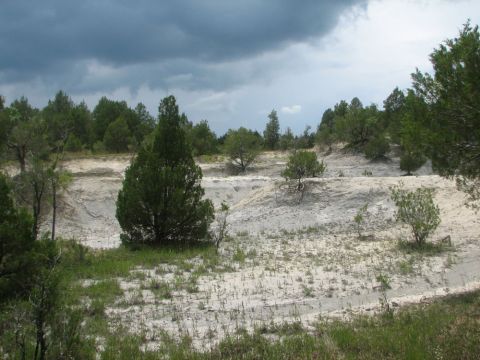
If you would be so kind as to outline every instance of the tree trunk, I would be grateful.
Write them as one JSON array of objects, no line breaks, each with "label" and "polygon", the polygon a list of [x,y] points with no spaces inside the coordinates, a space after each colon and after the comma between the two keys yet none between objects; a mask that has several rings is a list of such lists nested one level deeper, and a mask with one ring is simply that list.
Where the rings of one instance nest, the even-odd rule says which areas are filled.
[{"label": "tree trunk", "polygon": [[25,161],[26,155],[26,151],[25,146],[17,146],[16,150],[17,154],[17,158],[19,162],[20,166],[20,169],[21,173],[24,173],[26,169],[26,159]]},{"label": "tree trunk", "polygon": [[34,239],[38,239],[37,238],[39,231],[39,226],[41,210],[42,200],[44,189],[44,183],[41,184],[41,188],[38,183],[34,183],[33,189],[34,187],[33,210],[33,216],[34,220],[33,227],[33,231]]},{"label": "tree trunk", "polygon": [[26,169],[25,158],[21,157],[19,157],[20,167],[21,174],[22,173],[24,173]]},{"label": "tree trunk", "polygon": [[55,240],[56,217],[57,204],[56,197],[56,183],[54,178],[53,177],[51,181],[52,189],[52,220],[51,237],[51,241]]},{"label": "tree trunk", "polygon": [[40,355],[39,360],[45,360],[46,347],[44,325],[44,295],[45,289],[42,283],[42,286],[40,292],[41,299],[39,304],[35,315],[36,337],[36,344],[34,356],[34,359],[37,360],[39,354]]}]

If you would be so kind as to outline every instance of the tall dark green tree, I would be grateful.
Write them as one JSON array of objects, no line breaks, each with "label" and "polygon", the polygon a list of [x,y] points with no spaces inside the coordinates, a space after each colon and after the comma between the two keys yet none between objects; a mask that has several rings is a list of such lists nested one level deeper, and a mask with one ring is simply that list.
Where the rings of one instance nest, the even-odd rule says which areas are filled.
[{"label": "tall dark green tree", "polygon": [[124,101],[120,102],[118,101],[110,100],[106,97],[102,97],[96,106],[93,111],[93,128],[96,141],[103,141],[103,140],[107,127],[113,122],[121,115],[128,110],[128,104]]},{"label": "tall dark green tree", "polygon": [[46,133],[49,142],[54,149],[61,144],[66,142],[68,135],[73,132],[73,110],[75,105],[69,96],[64,91],[58,91],[53,100],[49,100],[48,104],[42,111],[42,117],[45,122],[46,128]]},{"label": "tall dark green tree", "polygon": [[143,103],[138,103],[136,107],[135,106],[136,124],[133,133],[138,144],[140,145],[147,135],[148,135],[154,130],[155,126],[155,120],[148,111]]},{"label": "tall dark green tree", "polygon": [[28,155],[34,152],[39,153],[46,147],[46,133],[45,122],[40,118],[38,109],[33,108],[28,102],[26,98],[23,97],[18,100],[15,100],[10,107],[2,111],[2,116],[0,116],[1,126],[5,131],[4,137],[6,142],[6,146],[12,156],[19,164],[22,173],[26,170]]},{"label": "tall dark green tree", "polygon": [[280,127],[278,118],[276,110],[272,110],[268,116],[269,120],[266,126],[264,133],[264,144],[266,149],[273,150],[278,149],[278,145],[280,137]]},{"label": "tall dark green tree", "polygon": [[32,233],[32,218],[26,211],[16,208],[12,196],[9,186],[5,177],[0,174],[0,304],[5,300],[9,298],[24,294],[28,287],[28,278],[30,274],[32,256],[31,252],[34,246],[34,237]]},{"label": "tall dark green tree", "polygon": [[16,119],[20,122],[27,122],[33,118],[33,117],[39,113],[39,110],[31,106],[31,105],[26,97],[23,96],[19,99],[14,100],[10,106],[11,109],[15,109],[18,119]]},{"label": "tall dark green tree", "polygon": [[128,150],[128,146],[132,143],[132,138],[130,130],[126,121],[123,116],[121,116],[113,122],[109,124],[105,132],[104,141],[105,146],[107,150],[119,153],[120,152],[124,152]]},{"label": "tall dark green tree", "polygon": [[151,144],[141,148],[137,156],[126,171],[122,188],[118,195],[116,216],[123,231],[122,240],[128,244],[148,244],[160,246],[170,244],[179,245],[190,244],[207,237],[209,225],[213,219],[213,204],[208,200],[203,200],[204,191],[201,186],[202,171],[195,163],[192,156],[191,149],[185,137],[185,132],[181,125],[181,119],[176,101],[172,95],[161,100],[159,111],[159,121]]},{"label": "tall dark green tree", "polygon": [[77,138],[82,145],[89,147],[93,146],[94,139],[92,117],[92,115],[85,102],[81,102],[80,104],[74,106],[71,112],[71,124],[70,133]]},{"label": "tall dark green tree", "polygon": [[215,134],[210,128],[208,124],[207,120],[202,120],[193,126],[190,131],[190,139],[192,147],[193,152],[195,156],[212,154],[217,152],[217,139]]},{"label": "tall dark green tree", "polygon": [[390,136],[391,141],[395,143],[400,143],[400,138],[401,120],[405,111],[405,95],[403,91],[396,87],[383,103],[384,109],[382,116],[383,122],[382,127],[387,131]]},{"label": "tall dark green tree", "polygon": [[426,125],[431,117],[428,105],[422,98],[417,96],[412,90],[409,90],[405,98],[403,114],[401,121],[400,136],[400,143],[402,151],[400,162],[400,169],[407,172],[407,175],[411,175],[412,172],[420,168],[426,161],[425,155],[427,148],[425,143],[428,136]]},{"label": "tall dark green tree", "polygon": [[377,107],[373,104],[364,108],[362,104],[358,98],[353,98],[345,114],[346,115],[336,117],[335,122],[335,131],[338,139],[347,142],[349,148],[359,149],[363,149],[366,144],[378,133],[379,113]]},{"label": "tall dark green tree", "polygon": [[328,152],[331,152],[333,143],[335,139],[335,135],[334,131],[335,127],[335,112],[329,108],[323,113],[321,121],[317,128],[316,139],[317,144],[324,145],[328,147]]},{"label": "tall dark green tree", "polygon": [[417,95],[421,97],[430,108],[432,116],[426,126],[429,130],[430,135],[428,139],[429,151],[433,167],[443,175],[460,175],[470,178],[480,178],[480,34],[478,26],[473,27],[467,21],[457,38],[447,40],[434,50],[430,57],[434,72],[433,76],[419,71],[413,74],[413,85]]}]

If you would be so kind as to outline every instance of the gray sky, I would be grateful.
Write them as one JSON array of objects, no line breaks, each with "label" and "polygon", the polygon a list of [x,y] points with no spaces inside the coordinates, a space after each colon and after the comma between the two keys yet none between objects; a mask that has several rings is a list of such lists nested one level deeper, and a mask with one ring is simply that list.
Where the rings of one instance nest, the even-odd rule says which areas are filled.
[{"label": "gray sky", "polygon": [[277,109],[282,130],[289,126],[296,132],[301,132],[307,123],[316,128],[324,110],[342,99],[360,98],[364,104],[375,103],[380,105],[395,86],[406,88],[410,86],[410,75],[417,67],[423,71],[431,71],[428,55],[445,39],[454,37],[469,17],[473,24],[480,24],[480,0],[237,0],[81,0],[0,0],[0,93],[6,97],[8,103],[24,94],[34,106],[43,107],[59,89],[66,91],[76,103],[84,99],[92,110],[101,96],[127,101],[132,106],[141,101],[156,116],[159,100],[169,93],[175,95],[182,110],[195,122],[206,118],[217,133],[241,126],[263,130],[271,109]]}]

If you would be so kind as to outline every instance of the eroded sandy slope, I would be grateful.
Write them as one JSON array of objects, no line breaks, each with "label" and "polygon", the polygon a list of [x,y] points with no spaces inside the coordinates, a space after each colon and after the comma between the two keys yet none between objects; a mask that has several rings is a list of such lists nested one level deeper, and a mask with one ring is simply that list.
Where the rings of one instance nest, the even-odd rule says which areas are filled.
[{"label": "eroded sandy slope", "polygon": [[[177,336],[189,335],[199,347],[209,346],[224,335],[241,327],[251,328],[262,323],[302,320],[305,324],[321,315],[377,308],[379,299],[377,276],[382,273],[390,278],[392,288],[388,293],[389,298],[398,303],[478,286],[480,279],[480,217],[464,206],[464,195],[457,191],[453,182],[432,174],[428,166],[420,170],[421,176],[401,177],[397,161],[372,163],[359,156],[335,153],[325,158],[328,168],[324,178],[308,180],[304,198],[300,202],[297,194],[288,192],[279,174],[286,163],[286,154],[265,154],[248,174],[234,177],[225,175],[222,164],[203,164],[205,194],[217,206],[224,200],[232,206],[228,219],[232,240],[221,245],[220,264],[228,270],[205,274],[195,279],[195,292],[174,286],[179,280],[188,281],[202,261],[193,262],[191,270],[157,268],[148,270],[137,269],[143,274],[140,280],[118,279],[126,295],[108,310],[113,324],[126,324],[133,331],[143,331],[149,335],[154,347],[159,332],[164,331]],[[74,174],[75,179],[63,197],[63,209],[59,221],[59,233],[93,247],[114,247],[119,245],[119,227],[115,219],[115,199],[129,158],[93,159],[67,161],[64,166]],[[428,256],[406,252],[398,248],[398,240],[410,238],[409,230],[393,222],[394,207],[389,197],[389,187],[401,182],[409,189],[424,186],[437,189],[435,198],[441,210],[442,223],[432,237],[433,242],[450,235],[455,248]],[[158,298],[148,285],[153,281],[171,283],[173,296],[168,299]],[[353,220],[355,213],[365,202],[369,204],[361,240],[357,235]]]}]

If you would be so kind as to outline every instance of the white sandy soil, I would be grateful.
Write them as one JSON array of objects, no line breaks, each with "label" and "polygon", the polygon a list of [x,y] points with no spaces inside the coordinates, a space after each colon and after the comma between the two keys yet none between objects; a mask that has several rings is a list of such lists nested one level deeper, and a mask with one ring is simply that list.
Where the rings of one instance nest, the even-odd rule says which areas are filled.
[{"label": "white sandy soil", "polygon": [[[397,158],[384,162],[370,162],[361,156],[336,152],[323,158],[328,169],[323,178],[309,179],[306,184],[306,191],[301,202],[297,193],[288,191],[280,174],[287,160],[287,153],[265,153],[247,174],[240,176],[226,176],[223,163],[201,164],[206,195],[218,207],[223,200],[230,204],[229,229],[233,239],[221,245],[221,263],[227,271],[207,273],[196,279],[196,288],[190,292],[174,284],[190,279],[192,272],[173,268],[141,269],[135,270],[143,274],[136,279],[117,279],[126,294],[108,312],[113,326],[122,324],[133,331],[147,333],[148,346],[156,347],[163,331],[174,336],[191,336],[196,347],[205,348],[219,341],[225,334],[271,322],[300,321],[306,325],[322,316],[346,316],[351,313],[378,311],[380,295],[376,278],[379,274],[388,275],[392,289],[386,293],[393,306],[454,292],[477,288],[480,284],[480,216],[464,206],[465,196],[456,189],[454,182],[433,174],[429,166],[420,169],[415,176],[402,176]],[[75,179],[63,196],[57,232],[65,237],[73,237],[91,248],[109,248],[119,246],[120,229],[115,217],[115,201],[129,157],[78,159],[65,162],[64,167],[73,173]],[[409,229],[393,221],[395,209],[388,189],[401,181],[408,190],[422,186],[436,189],[435,200],[441,210],[442,223],[430,239],[434,242],[450,234],[454,248],[432,255],[424,255],[399,249],[398,240],[411,240]],[[153,281],[172,283],[172,299],[159,299],[147,285]],[[358,237],[353,219],[358,209],[367,203],[368,207],[365,223],[362,227],[362,238]],[[195,268],[202,265],[199,259],[191,264]]]}]

